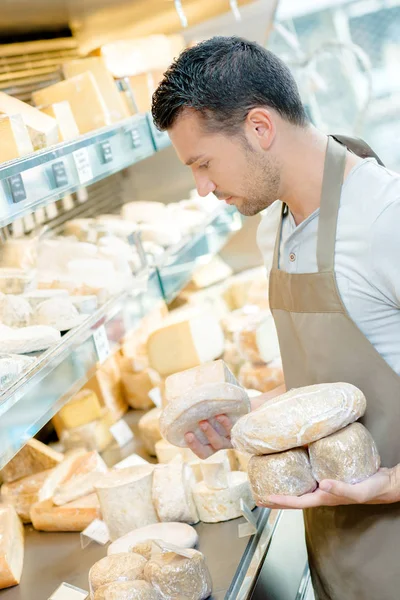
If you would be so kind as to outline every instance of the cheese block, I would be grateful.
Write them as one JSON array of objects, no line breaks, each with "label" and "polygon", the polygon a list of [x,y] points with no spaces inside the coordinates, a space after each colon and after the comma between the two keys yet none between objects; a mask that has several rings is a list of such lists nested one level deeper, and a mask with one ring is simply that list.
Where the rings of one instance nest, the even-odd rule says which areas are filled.
[{"label": "cheese block", "polygon": [[[20,114],[9,115],[11,116],[0,115],[0,136],[2,143],[0,146],[0,161],[1,163],[9,161],[33,152],[34,150],[27,128]],[[15,265],[7,265],[11,267]]]},{"label": "cheese block", "polygon": [[124,396],[127,402],[131,408],[141,410],[146,410],[155,406],[148,393],[154,388],[159,386],[161,382],[161,379],[157,372],[153,369],[148,368],[138,373],[132,372],[125,370],[121,370],[121,379]]},{"label": "cheese block", "polygon": [[156,592],[150,584],[144,581],[138,580],[140,581],[118,581],[110,583],[97,589],[97,590],[94,596],[94,600],[158,600],[158,596]]},{"label": "cheese block", "polygon": [[95,219],[91,218],[76,218],[66,222],[64,226],[63,232],[65,236],[74,236],[78,241],[83,242],[87,242],[92,230],[95,223]]},{"label": "cheese block", "polygon": [[239,351],[237,346],[234,342],[226,341],[225,343],[225,347],[223,356],[223,360],[235,376],[238,376],[240,369],[244,362],[243,356]]},{"label": "cheese block", "polygon": [[0,264],[4,267],[15,268],[30,269],[35,267],[37,256],[37,238],[10,238],[2,244],[2,251],[0,259]]},{"label": "cheese block", "polygon": [[85,451],[81,449],[77,449],[66,454],[64,460],[55,467],[49,471],[47,471],[48,475],[44,480],[38,495],[38,502],[52,498],[55,491],[61,483],[71,475],[73,471],[78,457],[85,454]]},{"label": "cheese block", "polygon": [[194,524],[199,521],[197,510],[193,499],[192,488],[195,483],[195,479],[191,469],[187,464],[172,463],[157,465],[154,470],[152,494],[153,503],[160,521],[179,522]]},{"label": "cheese block", "polygon": [[131,552],[139,554],[145,558],[146,560],[150,560],[153,548],[153,540],[149,539],[139,543],[132,547]]},{"label": "cheese block", "polygon": [[106,67],[103,59],[99,57],[90,57],[82,59],[78,59],[67,62],[62,65],[62,70],[66,80],[90,71],[93,76],[95,81],[99,89],[106,106],[112,122],[116,122],[129,117],[129,113],[126,108],[122,100],[116,84],[111,74]]},{"label": "cheese block", "polygon": [[202,461],[201,466],[201,470],[204,482],[208,488],[215,489],[224,489],[228,487],[228,470],[226,462],[223,460],[216,460],[213,455],[208,459]]},{"label": "cheese block", "polygon": [[248,304],[259,304],[260,300],[263,307],[268,304],[268,282],[265,267],[252,269],[239,274],[227,281],[223,294],[223,297],[229,308],[232,311],[243,307]]},{"label": "cheese block", "polygon": [[0,322],[7,326],[16,328],[25,327],[31,324],[32,314],[31,306],[27,300],[21,296],[13,295],[3,295],[0,299]]},{"label": "cheese block", "polygon": [[181,230],[177,223],[170,222],[166,223],[164,219],[164,222],[156,223],[144,223],[140,224],[139,229],[141,234],[141,238],[144,243],[151,243],[166,248],[177,244],[181,241],[182,235]]},{"label": "cheese block", "polygon": [[118,420],[125,414],[128,409],[128,405],[122,393],[121,376],[115,356],[110,356],[101,366],[85,385],[83,389],[93,391],[99,399],[101,405],[107,408],[111,414],[114,421]]},{"label": "cheese block", "polygon": [[55,505],[60,506],[68,503],[95,492],[95,484],[99,481],[102,476],[108,469],[104,461],[96,451],[93,451],[88,453],[78,456],[72,465],[70,474],[65,478],[55,490],[52,500]]},{"label": "cheese block", "polygon": [[[196,268],[192,276],[191,283],[194,285],[195,289],[203,289],[224,280],[232,275],[232,271],[231,267],[217,255],[211,259],[209,263],[200,266]],[[204,215],[202,215],[201,220],[204,220]],[[185,211],[190,213],[195,211]]]},{"label": "cheese block", "polygon": [[0,292],[7,294],[20,294],[32,290],[36,284],[35,278],[36,274],[34,270],[28,270],[21,268],[11,268],[5,267],[0,269]]},{"label": "cheese block", "polygon": [[112,120],[106,104],[102,96],[93,74],[88,72],[57,83],[48,87],[40,89],[31,95],[36,106],[52,104],[63,101],[68,101],[80,133],[83,134],[111,124]]},{"label": "cheese block", "polygon": [[12,482],[22,478],[56,466],[63,461],[63,454],[57,452],[35,439],[31,439],[26,444],[17,454],[0,472],[1,479],[5,482]]},{"label": "cheese block", "polygon": [[39,289],[23,294],[23,298],[27,300],[34,311],[40,305],[45,301],[54,298],[60,299],[61,298],[68,298],[69,296],[67,289]]},{"label": "cheese block", "polygon": [[36,362],[34,358],[10,354],[5,354],[0,356],[0,391],[7,389],[11,384],[18,380],[20,376]]},{"label": "cheese block", "polygon": [[40,531],[59,532],[80,532],[87,528],[94,519],[100,519],[101,515],[100,506],[96,494],[91,494],[61,506],[55,506],[51,499],[36,503],[32,507],[30,513],[31,520],[34,528]]},{"label": "cheese block", "polygon": [[100,404],[98,397],[92,390],[81,390],[63,407],[59,411],[58,416],[61,421],[64,428],[70,429],[84,425],[102,417],[104,411]]},{"label": "cheese block", "polygon": [[182,549],[167,545],[162,542],[153,542],[154,546],[160,549],[152,552],[152,557],[146,564],[144,570],[144,577],[155,589],[160,599],[167,600],[176,600],[180,599],[191,600],[202,600],[207,598],[211,595],[212,587],[211,577],[207,567],[202,553],[193,549]]},{"label": "cheese block", "polygon": [[38,150],[56,144],[58,140],[57,122],[51,117],[42,113],[37,109],[3,92],[0,92],[0,113],[7,115],[7,116],[20,115],[28,131],[32,144],[34,150]]},{"label": "cheese block", "polygon": [[[106,412],[103,417],[74,428],[61,430],[60,436],[60,440],[66,450],[70,450],[78,448],[83,448],[89,451],[94,450],[101,452],[113,443],[114,439],[109,429],[114,420],[110,414]],[[53,423],[55,422],[53,418]]]},{"label": "cheese block", "polygon": [[133,95],[137,111],[140,113],[150,112],[151,110],[152,96],[161,80],[163,75],[162,71],[152,71],[146,73],[135,75],[128,77],[129,87]]},{"label": "cheese block", "polygon": [[15,329],[4,326],[0,332],[0,345],[4,353],[17,354],[26,354],[47,349],[57,344],[61,340],[60,332],[53,328],[46,326],[36,325]]},{"label": "cheese block", "polygon": [[193,489],[193,494],[195,502],[201,522],[213,523],[231,520],[242,516],[240,505],[241,498],[251,510],[255,505],[246,473],[236,471],[227,474],[228,484],[227,488],[217,489],[213,489],[207,486],[204,481],[197,483]]},{"label": "cheese block", "polygon": [[162,438],[159,425],[159,420],[162,410],[159,408],[154,408],[147,413],[139,420],[138,427],[142,441],[146,450],[151,456],[155,456],[156,454],[155,444]]},{"label": "cheese block", "polygon": [[194,311],[189,318],[168,324],[150,334],[147,344],[147,349],[150,365],[163,377],[189,369],[220,357],[224,350],[224,340],[222,331],[218,321],[210,312]]},{"label": "cheese block", "polygon": [[313,476],[307,452],[300,447],[277,454],[273,454],[262,456],[252,456],[248,464],[248,475],[253,495],[257,504],[267,503],[269,495],[281,495],[300,496],[304,494],[313,492],[316,488],[317,484]]},{"label": "cheese block", "polygon": [[192,548],[198,543],[198,535],[195,529],[190,525],[183,523],[163,522],[165,523],[157,523],[136,529],[123,536],[111,544],[107,550],[108,555],[124,552],[132,552],[135,546],[149,540],[161,540],[166,543],[173,544],[183,548]]},{"label": "cheese block", "polygon": [[188,447],[180,448],[174,445],[163,439],[160,439],[155,445],[155,449],[156,455],[158,462],[162,464],[166,464],[170,462],[178,456],[181,456],[184,462],[189,462],[198,458]]},{"label": "cheese block", "polygon": [[318,482],[327,479],[339,480],[349,484],[356,484],[374,475],[380,467],[380,457],[375,443],[369,431],[360,423],[354,423],[341,430],[309,445],[309,453],[313,475]]},{"label": "cheese block", "polygon": [[355,421],[363,415],[366,409],[366,400],[364,394],[356,387],[348,383],[331,383],[329,384],[320,384],[292,390],[267,402],[256,410],[245,416],[233,427],[231,434],[233,446],[239,450],[253,454],[270,454],[309,444],[329,435]]},{"label": "cheese block", "polygon": [[143,465],[115,471],[106,474],[96,483],[95,488],[100,502],[103,518],[108,527],[111,540],[115,540],[136,528],[142,527],[159,521],[152,502],[153,465]]},{"label": "cheese block", "polygon": [[165,391],[167,402],[174,402],[192,390],[206,384],[231,383],[229,384],[238,385],[238,382],[223,360],[216,360],[169,376],[165,382]]},{"label": "cheese block", "polygon": [[233,424],[242,416],[250,411],[250,401],[244,388],[230,383],[210,383],[193,389],[165,407],[160,418],[160,429],[164,438],[171,443],[180,447],[187,447],[185,435],[190,432],[194,433],[202,444],[207,444],[208,440],[200,428],[199,421],[208,420],[213,427],[223,435],[224,429],[215,418],[219,415],[228,415]]},{"label": "cheese block", "polygon": [[165,204],[161,202],[145,201],[135,201],[123,205],[121,215],[124,220],[132,221],[136,223],[147,223],[162,222],[166,217],[166,213],[167,209]]},{"label": "cheese block", "polygon": [[77,125],[69,103],[68,101],[61,101],[45,106],[39,107],[39,110],[43,113],[53,118],[57,122],[59,142],[63,142],[75,139],[80,136],[79,130]]},{"label": "cheese block", "polygon": [[248,317],[234,335],[234,343],[236,344],[244,359],[253,363],[268,363],[280,356],[280,349],[275,324],[272,315],[269,311],[261,311]]},{"label": "cheese block", "polygon": [[137,554],[131,553],[121,553],[104,557],[93,565],[89,572],[89,584],[91,596],[102,586],[119,581],[134,581],[138,579],[143,579],[144,568],[147,562],[145,558]]},{"label": "cheese block", "polygon": [[238,378],[240,383],[243,387],[256,390],[262,393],[270,391],[283,384],[284,382],[284,375],[281,366],[275,366],[263,364],[254,364],[246,362],[240,368]]},{"label": "cheese block", "polygon": [[80,315],[78,311],[75,307],[70,298],[63,298],[53,298],[46,300],[38,306],[35,312],[34,318],[36,325],[46,325],[60,331],[67,331],[81,324],[85,317]]},{"label": "cheese block", "polygon": [[1,488],[1,498],[5,503],[12,504],[23,523],[30,523],[30,509],[35,503],[43,499],[41,496],[41,491],[46,479],[52,470],[46,470],[23,478],[11,483],[4,483]]},{"label": "cheese block", "polygon": [[13,506],[3,505],[0,508],[0,589],[8,588],[19,584],[21,577],[23,567],[24,553],[24,529]]},{"label": "cheese block", "polygon": [[191,469],[195,480],[197,482],[202,481],[203,477],[201,466],[202,461],[199,459],[195,460],[193,460],[187,463]]},{"label": "cheese block", "polygon": [[248,466],[248,464],[252,455],[247,453],[236,450],[237,451],[235,451],[238,464],[238,467],[239,471],[247,472]]}]

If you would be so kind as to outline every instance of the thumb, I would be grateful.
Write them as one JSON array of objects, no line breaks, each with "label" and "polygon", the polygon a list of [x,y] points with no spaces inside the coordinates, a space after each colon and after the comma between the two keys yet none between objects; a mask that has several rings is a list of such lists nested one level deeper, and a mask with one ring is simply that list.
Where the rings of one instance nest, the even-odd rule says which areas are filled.
[{"label": "thumb", "polygon": [[319,489],[335,496],[342,497],[358,502],[358,495],[357,490],[354,485],[344,483],[340,481],[332,480],[324,480],[319,483]]}]

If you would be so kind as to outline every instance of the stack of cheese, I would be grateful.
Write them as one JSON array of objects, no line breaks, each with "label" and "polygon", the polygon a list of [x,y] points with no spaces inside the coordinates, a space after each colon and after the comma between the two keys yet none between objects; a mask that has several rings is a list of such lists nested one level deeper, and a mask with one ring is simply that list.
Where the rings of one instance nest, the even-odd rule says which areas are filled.
[{"label": "stack of cheese", "polygon": [[147,360],[142,361],[120,355],[118,359],[119,366],[121,373],[121,379],[123,394],[126,401],[131,408],[139,410],[147,410],[154,407],[154,403],[151,397],[155,390],[158,390],[158,395],[161,399],[161,393],[162,381],[158,372],[146,365]]},{"label": "stack of cheese", "polygon": [[11,505],[2,505],[0,508],[0,589],[8,588],[19,584],[21,577],[23,567],[24,553],[24,532],[22,524],[13,506]]},{"label": "stack of cheese", "polygon": [[113,554],[102,559],[93,565],[89,573],[89,580],[90,596],[92,600],[130,600],[134,598],[142,600],[168,600],[182,598],[186,600],[204,600],[210,596],[212,588],[211,578],[202,553],[190,548],[181,548],[161,540],[147,542],[148,550],[143,553],[138,553],[134,548],[132,552]]},{"label": "stack of cheese", "polygon": [[366,411],[366,401],[362,391],[347,382],[316,385],[292,390],[270,401],[238,421],[232,430],[232,444],[240,450],[253,455],[248,463],[248,473],[256,503],[266,503],[269,495],[278,494],[299,496],[315,490],[317,483],[325,479],[335,479],[353,484],[364,480],[376,473],[380,465],[380,458],[373,439],[363,425],[355,422]]}]

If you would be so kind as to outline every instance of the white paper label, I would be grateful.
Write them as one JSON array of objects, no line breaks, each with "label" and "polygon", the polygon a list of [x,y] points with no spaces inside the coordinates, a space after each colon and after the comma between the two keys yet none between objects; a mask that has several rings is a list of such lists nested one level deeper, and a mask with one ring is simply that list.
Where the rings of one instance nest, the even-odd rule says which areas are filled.
[{"label": "white paper label", "polygon": [[89,592],[86,591],[66,583],[62,583],[56,591],[52,594],[48,600],[86,600],[89,596]]},{"label": "white paper label", "polygon": [[162,398],[160,388],[156,387],[149,391],[148,395],[157,408],[162,408]]},{"label": "white paper label", "polygon": [[110,347],[109,342],[106,331],[104,325],[101,325],[93,334],[93,338],[97,353],[99,362],[102,363],[110,356]]},{"label": "white paper label", "polygon": [[239,524],[238,529],[238,534],[239,538],[246,537],[253,535],[257,532],[257,516],[254,514],[252,512],[246,503],[240,498],[240,507],[242,515],[246,519],[246,523]]},{"label": "white paper label", "polygon": [[68,194],[62,198],[62,202],[64,210],[67,211],[68,211],[74,208],[74,203],[72,195]]},{"label": "white paper label", "polygon": [[144,459],[137,454],[133,454],[118,463],[113,467],[116,469],[122,469],[134,466],[140,466],[144,464],[150,464]]},{"label": "white paper label", "polygon": [[37,224],[41,224],[45,222],[46,218],[46,216],[45,211],[43,207],[40,207],[36,209],[35,214],[35,219]]},{"label": "white paper label", "polygon": [[105,522],[99,519],[95,519],[81,534],[81,544],[82,548],[85,548],[93,541],[101,545],[107,544],[110,539],[108,528]]},{"label": "white paper label", "polygon": [[119,447],[122,447],[132,440],[134,439],[133,433],[127,423],[122,419],[110,427],[110,431],[117,443]]},{"label": "white paper label", "polygon": [[73,155],[78,174],[79,180],[81,184],[85,184],[93,178],[93,175],[88,152],[86,148],[82,148],[72,153]]}]

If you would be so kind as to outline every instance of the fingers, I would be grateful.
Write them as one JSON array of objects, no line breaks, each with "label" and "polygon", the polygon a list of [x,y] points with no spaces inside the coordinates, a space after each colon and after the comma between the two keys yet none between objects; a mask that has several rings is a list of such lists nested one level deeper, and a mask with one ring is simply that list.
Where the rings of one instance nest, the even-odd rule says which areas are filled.
[{"label": "fingers", "polygon": [[229,439],[218,434],[212,426],[206,421],[202,421],[199,423],[199,427],[206,437],[212,448],[216,451],[223,449],[230,448],[232,447],[231,443]]},{"label": "fingers", "polygon": [[187,433],[185,436],[185,440],[189,448],[201,459],[206,459],[214,453],[214,449],[209,445],[203,445],[197,438],[193,433]]},{"label": "fingers", "polygon": [[225,434],[226,437],[230,437],[231,431],[233,426],[231,421],[230,418],[225,415],[219,415],[215,418],[222,427],[223,427]]},{"label": "fingers", "polygon": [[337,499],[329,493],[326,493],[318,489],[316,491],[299,497],[280,495],[273,495],[266,498],[266,502],[261,505],[265,507],[279,509],[303,509],[321,506],[331,506],[337,504]]}]

